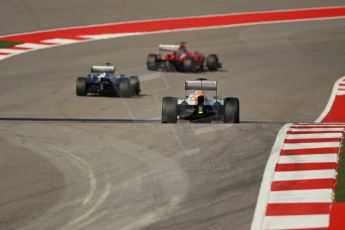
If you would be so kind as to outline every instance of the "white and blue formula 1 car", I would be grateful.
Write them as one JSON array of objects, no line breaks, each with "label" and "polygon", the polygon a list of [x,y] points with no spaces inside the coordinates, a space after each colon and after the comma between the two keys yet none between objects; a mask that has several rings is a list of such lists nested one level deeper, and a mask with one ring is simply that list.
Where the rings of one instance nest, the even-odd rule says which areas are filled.
[{"label": "white and blue formula 1 car", "polygon": [[[207,81],[207,79],[199,78],[197,80],[191,81],[185,81],[185,97],[181,98],[171,97],[164,97],[162,101],[162,112],[161,123],[177,123],[177,120],[187,120],[191,121],[200,120],[221,120],[225,123],[239,123],[240,120],[239,115],[239,98],[229,97],[223,99],[218,97],[217,85],[217,81]],[[215,95],[211,96],[205,95],[213,92]]]},{"label": "white and blue formula 1 car", "polygon": [[103,66],[91,66],[91,73],[86,77],[78,77],[76,81],[76,92],[77,96],[86,96],[90,94],[97,95],[105,96],[126,97],[135,96],[140,94],[140,82],[138,76],[132,76],[128,77],[122,74],[118,75],[115,75],[115,66],[114,66],[109,63]]}]

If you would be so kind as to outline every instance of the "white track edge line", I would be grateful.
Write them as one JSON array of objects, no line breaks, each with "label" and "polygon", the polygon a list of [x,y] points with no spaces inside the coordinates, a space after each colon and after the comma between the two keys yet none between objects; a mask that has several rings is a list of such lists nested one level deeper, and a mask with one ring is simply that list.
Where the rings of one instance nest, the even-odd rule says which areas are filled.
[{"label": "white track edge line", "polygon": [[[277,136],[274,146],[272,150],[266,166],[261,185],[253,218],[251,226],[251,230],[261,230],[265,223],[265,213],[269,198],[271,182],[273,181],[273,177],[275,173],[274,169],[279,158],[280,154],[280,150],[284,145],[284,141],[286,136],[287,131],[293,131],[288,127],[293,124],[287,124],[282,127]],[[332,93],[326,106],[320,116],[316,119],[315,123],[321,123],[326,116],[329,112],[334,102],[338,92],[338,88],[339,84],[345,82],[345,76],[337,80],[333,87]],[[302,131],[297,129],[294,131]],[[313,129],[306,129],[311,131]]]},{"label": "white track edge line", "polygon": [[264,173],[258,197],[253,219],[251,226],[251,230],[261,230],[264,222],[266,207],[269,200],[269,196],[271,188],[271,183],[273,179],[275,171],[274,170],[277,163],[280,155],[280,151],[283,147],[286,134],[289,128],[292,124],[287,122],[280,130],[278,134],[275,142],[271,151]]}]

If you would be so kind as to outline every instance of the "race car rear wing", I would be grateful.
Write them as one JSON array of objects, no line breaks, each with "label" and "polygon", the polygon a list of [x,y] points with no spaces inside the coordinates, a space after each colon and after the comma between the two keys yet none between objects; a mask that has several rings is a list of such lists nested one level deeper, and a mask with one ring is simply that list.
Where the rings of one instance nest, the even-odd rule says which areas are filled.
[{"label": "race car rear wing", "polygon": [[160,51],[176,51],[178,50],[180,46],[178,45],[173,45],[161,44],[158,46]]},{"label": "race car rear wing", "polygon": [[92,66],[91,68],[91,72],[94,73],[115,73],[115,66]]},{"label": "race car rear wing", "polygon": [[185,81],[185,90],[202,90],[217,91],[217,82],[215,81],[197,80],[193,81]]}]

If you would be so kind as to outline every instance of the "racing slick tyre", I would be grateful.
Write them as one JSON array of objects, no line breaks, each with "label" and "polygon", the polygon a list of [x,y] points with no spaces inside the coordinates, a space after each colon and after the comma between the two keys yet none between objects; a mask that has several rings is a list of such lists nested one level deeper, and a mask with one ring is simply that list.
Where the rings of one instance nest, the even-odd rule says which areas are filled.
[{"label": "racing slick tyre", "polygon": [[175,97],[164,97],[162,101],[162,115],[161,122],[164,123],[177,123],[177,98]]},{"label": "racing slick tyre", "polygon": [[218,56],[214,54],[209,54],[211,55],[208,55],[206,63],[208,68],[208,70],[213,71],[217,71],[219,67],[219,61]]},{"label": "racing slick tyre", "polygon": [[195,72],[196,70],[196,64],[194,60],[195,59],[190,58],[186,58],[183,62],[183,71],[186,72]]},{"label": "racing slick tyre", "polygon": [[157,65],[158,56],[155,54],[149,54],[147,57],[147,63],[146,61],[147,67],[147,69],[151,71],[153,71],[158,70]]},{"label": "racing slick tyre", "polygon": [[239,123],[240,120],[239,115],[239,99],[237,98],[225,98],[224,101],[224,107],[223,122],[226,123]]},{"label": "racing slick tyre", "polygon": [[121,80],[119,84],[119,94],[117,94],[121,97],[130,97],[132,93],[131,94],[132,88],[130,82],[131,81],[127,78],[125,78]]},{"label": "racing slick tyre", "polygon": [[87,94],[87,79],[84,77],[78,77],[76,81],[76,95],[79,96],[86,96]]},{"label": "racing slick tyre", "polygon": [[141,91],[140,86],[140,82],[138,77],[136,76],[130,76],[129,78],[130,84],[133,90],[133,92],[135,95],[139,95]]}]

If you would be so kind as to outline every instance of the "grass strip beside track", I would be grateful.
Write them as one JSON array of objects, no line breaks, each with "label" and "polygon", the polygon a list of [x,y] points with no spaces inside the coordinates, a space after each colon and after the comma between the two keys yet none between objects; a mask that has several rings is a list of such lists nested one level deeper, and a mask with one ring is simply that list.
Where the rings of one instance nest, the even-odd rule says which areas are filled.
[{"label": "grass strip beside track", "polygon": [[338,172],[336,185],[335,194],[335,202],[345,202],[345,145],[345,139],[343,139],[339,157]]},{"label": "grass strip beside track", "polygon": [[8,41],[0,40],[0,49],[12,47],[16,45],[23,44],[23,43],[18,42]]}]

